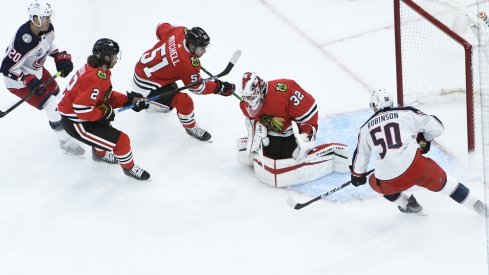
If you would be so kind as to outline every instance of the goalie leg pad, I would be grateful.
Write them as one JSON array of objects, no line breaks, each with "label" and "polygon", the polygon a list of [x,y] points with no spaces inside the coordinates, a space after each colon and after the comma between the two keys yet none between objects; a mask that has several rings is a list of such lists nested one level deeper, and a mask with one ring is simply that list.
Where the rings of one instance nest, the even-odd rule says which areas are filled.
[{"label": "goalie leg pad", "polygon": [[253,166],[253,158],[247,154],[247,149],[248,139],[246,138],[241,138],[237,140],[237,153],[238,161],[241,165],[250,166],[250,167]]},{"label": "goalie leg pad", "polygon": [[264,156],[261,161],[259,157],[255,156],[253,161],[254,171],[259,180],[274,187],[286,187],[296,185],[315,180],[335,171],[335,155],[333,154],[334,150],[329,146],[321,146],[323,147],[316,150],[311,150],[311,153],[316,153],[312,157],[310,153],[303,161],[298,161],[292,158],[282,159],[275,160]]},{"label": "goalie leg pad", "polygon": [[338,143],[332,143],[328,144],[323,144],[316,147],[309,151],[308,155],[305,157],[304,161],[306,162],[317,161],[315,160],[324,156],[332,156],[334,163],[334,172],[343,173],[350,173],[349,166],[351,162],[351,148],[344,144]]}]

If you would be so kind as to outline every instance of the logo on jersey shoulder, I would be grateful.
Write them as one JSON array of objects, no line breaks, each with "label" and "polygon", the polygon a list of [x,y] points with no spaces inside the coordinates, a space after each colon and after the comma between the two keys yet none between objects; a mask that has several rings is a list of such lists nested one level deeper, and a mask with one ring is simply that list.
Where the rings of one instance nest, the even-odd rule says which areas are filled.
[{"label": "logo on jersey shoulder", "polygon": [[32,36],[29,34],[25,34],[22,36],[22,40],[26,43],[30,43],[32,40]]},{"label": "logo on jersey shoulder", "polygon": [[261,114],[263,115],[260,115],[260,120],[264,125],[267,128],[276,132],[280,132],[283,130],[284,124],[285,119],[279,117],[275,117],[270,115],[265,114]]},{"label": "logo on jersey shoulder", "polygon": [[275,90],[281,92],[285,92],[287,90],[288,86],[285,84],[279,82],[279,83],[276,84]]},{"label": "logo on jersey shoulder", "polygon": [[200,65],[200,61],[199,58],[195,57],[191,57],[191,62],[194,67],[198,67]]},{"label": "logo on jersey shoulder", "polygon": [[105,80],[107,79],[106,73],[105,73],[101,71],[97,71],[97,76],[102,79]]}]

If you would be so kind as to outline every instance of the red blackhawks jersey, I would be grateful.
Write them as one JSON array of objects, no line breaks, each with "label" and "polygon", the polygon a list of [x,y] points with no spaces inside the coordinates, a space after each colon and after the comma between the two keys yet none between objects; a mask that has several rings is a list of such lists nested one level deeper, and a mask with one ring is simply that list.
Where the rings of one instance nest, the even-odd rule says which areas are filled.
[{"label": "red blackhawks jersey", "polygon": [[[199,58],[190,52],[185,43],[185,36],[187,29],[181,26],[174,26],[168,23],[162,23],[157,26],[156,35],[159,40],[153,47],[145,52],[135,66],[134,83],[144,90],[153,90],[180,80],[186,85],[201,80],[200,72],[201,66]],[[195,86],[188,90],[197,94],[208,94],[214,92],[218,84],[212,80]]]},{"label": "red blackhawks jersey", "polygon": [[108,104],[114,108],[122,107],[128,100],[127,95],[112,91],[111,76],[111,70],[104,71],[99,68],[93,68],[87,64],[75,73],[64,92],[64,96],[58,105],[58,112],[62,115],[71,120],[76,122],[97,121],[103,117],[104,113],[98,106],[104,104]]},{"label": "red blackhawks jersey", "polygon": [[286,79],[278,79],[267,82],[267,91],[261,109],[255,115],[251,115],[248,111],[246,105],[247,103],[243,101],[240,103],[240,107],[245,116],[259,121],[266,126],[269,131],[268,134],[274,136],[289,136],[293,134],[291,123],[292,120],[296,121],[301,131],[314,136],[318,126],[318,114],[317,105],[314,97],[302,89],[294,80]]}]

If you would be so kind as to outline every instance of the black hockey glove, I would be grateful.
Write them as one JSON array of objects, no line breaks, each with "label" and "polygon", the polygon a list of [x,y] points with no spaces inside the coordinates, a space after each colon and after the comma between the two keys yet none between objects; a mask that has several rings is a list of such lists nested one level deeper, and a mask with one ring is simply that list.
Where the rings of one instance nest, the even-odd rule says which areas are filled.
[{"label": "black hockey glove", "polygon": [[417,134],[416,140],[418,143],[422,151],[422,154],[425,154],[429,152],[431,145],[431,141],[427,141],[424,136],[422,132],[421,132]]},{"label": "black hockey glove", "polygon": [[223,82],[217,79],[216,80],[217,86],[215,92],[214,90],[214,94],[218,94],[224,96],[230,96],[235,90],[235,85],[231,83],[227,82]]},{"label": "black hockey glove", "polygon": [[132,91],[127,94],[128,100],[125,106],[134,105],[132,108],[134,111],[138,112],[144,109],[148,109],[149,107],[149,103],[145,97],[141,94]]},{"label": "black hockey glove", "polygon": [[61,72],[61,77],[65,77],[69,75],[73,69],[73,64],[71,60],[71,55],[69,54],[65,51],[53,55],[56,66],[57,71]]},{"label": "black hockey glove", "polygon": [[98,122],[102,124],[109,125],[113,121],[115,117],[115,113],[112,107],[108,104],[103,104],[97,107],[102,110],[103,114],[104,115],[100,118]]},{"label": "black hockey glove", "polygon": [[24,80],[25,85],[30,91],[30,92],[35,94],[36,95],[42,95],[45,91],[46,90],[42,82],[33,75],[27,75]]},{"label": "black hockey glove", "polygon": [[351,184],[356,187],[357,187],[366,183],[366,174],[357,174],[353,172],[353,167],[350,165],[349,167],[351,171]]}]

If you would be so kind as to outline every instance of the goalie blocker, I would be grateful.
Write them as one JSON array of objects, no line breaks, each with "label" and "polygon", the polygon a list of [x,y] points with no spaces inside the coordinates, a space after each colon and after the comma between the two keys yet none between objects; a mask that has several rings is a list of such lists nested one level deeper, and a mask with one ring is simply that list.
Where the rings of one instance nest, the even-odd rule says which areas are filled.
[{"label": "goalie blocker", "polygon": [[249,157],[246,152],[247,138],[241,138],[237,140],[238,159],[241,164],[249,166],[253,166],[255,173],[259,180],[271,186],[278,187],[286,187],[296,185],[315,180],[333,172],[346,173],[350,172],[348,166],[351,161],[349,157],[352,154],[350,148],[346,145],[338,143],[323,144],[313,148],[307,154],[301,161],[291,158],[274,160],[260,153],[261,149],[257,152],[253,152]]}]

